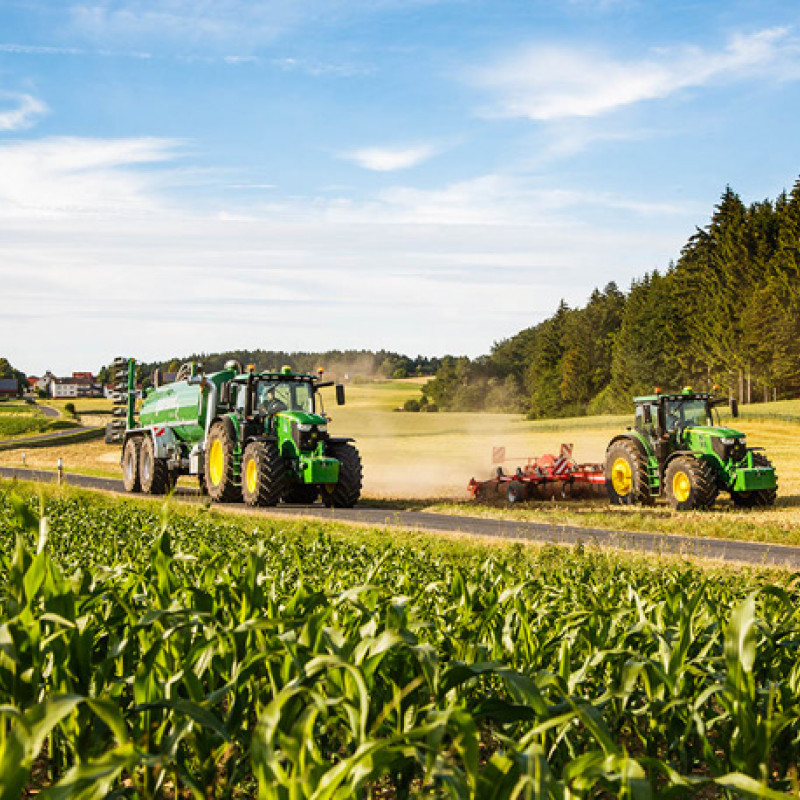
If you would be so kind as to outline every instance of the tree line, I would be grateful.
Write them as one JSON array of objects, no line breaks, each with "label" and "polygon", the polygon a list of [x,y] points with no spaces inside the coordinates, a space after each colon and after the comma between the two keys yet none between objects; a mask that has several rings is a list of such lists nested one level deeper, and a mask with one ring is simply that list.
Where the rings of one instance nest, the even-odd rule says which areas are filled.
[{"label": "tree line", "polygon": [[800,391],[800,178],[790,193],[748,205],[728,186],[705,227],[696,229],[675,261],[663,272],[647,273],[623,293],[614,282],[592,293],[586,306],[571,309],[563,300],[552,316],[493,347],[490,354],[476,359],[445,357],[434,379],[423,389],[432,403],[449,410],[524,411],[531,419],[629,410],[631,396],[653,392],[654,387],[677,390],[688,383],[699,390],[717,387],[743,403],[797,396]]},{"label": "tree line", "polygon": [[[164,373],[176,373],[182,364],[193,361],[201,364],[206,373],[222,370],[226,361],[235,360],[245,368],[250,364],[254,364],[257,370],[278,370],[286,364],[299,373],[316,373],[321,366],[325,371],[325,375],[334,379],[355,382],[380,378],[403,378],[415,376],[433,376],[442,365],[442,358],[419,356],[415,358],[384,350],[331,350],[323,352],[305,352],[255,349],[257,350],[232,350],[215,353],[197,353],[160,362],[144,363],[136,372],[145,385],[149,385],[156,367]],[[109,373],[109,367],[102,367],[101,377]]]}]

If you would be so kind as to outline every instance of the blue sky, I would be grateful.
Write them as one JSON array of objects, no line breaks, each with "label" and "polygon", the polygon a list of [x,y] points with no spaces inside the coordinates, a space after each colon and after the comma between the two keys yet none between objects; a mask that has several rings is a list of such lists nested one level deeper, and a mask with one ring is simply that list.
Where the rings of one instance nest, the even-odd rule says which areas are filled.
[{"label": "blue sky", "polygon": [[119,353],[151,361],[191,352],[250,347],[270,349],[387,348],[410,354],[476,354],[553,313],[560,299],[582,305],[593,288],[615,280],[623,289],[648,270],[665,268],[729,184],[749,203],[790,188],[800,172],[800,7],[793,2],[649,2],[633,0],[350,0],[339,2],[284,0],[82,0],[0,0],[0,353],[28,373],[96,369]]}]

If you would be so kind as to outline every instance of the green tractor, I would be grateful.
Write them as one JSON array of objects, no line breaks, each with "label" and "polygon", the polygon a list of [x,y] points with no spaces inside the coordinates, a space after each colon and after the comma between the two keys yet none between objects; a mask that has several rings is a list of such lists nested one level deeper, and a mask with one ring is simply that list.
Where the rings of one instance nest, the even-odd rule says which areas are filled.
[{"label": "green tractor", "polygon": [[[741,507],[768,506],[775,502],[777,491],[776,473],[770,461],[756,448],[747,447],[744,433],[720,425],[716,407],[728,401],[704,392],[694,392],[688,388],[679,393],[635,397],[635,428],[613,438],[605,453],[605,483],[611,503],[616,505],[651,504],[656,498],[665,497],[675,510],[703,509],[712,506],[720,490],[729,492],[735,505]],[[731,400],[731,416],[738,417],[737,403]]]},{"label": "green tractor", "polygon": [[[126,420],[124,430],[109,432],[122,442],[123,482],[126,490],[160,495],[171,490],[180,475],[198,475],[200,487],[214,501],[231,502],[242,500],[250,506],[271,506],[280,502],[313,503],[320,497],[326,506],[353,507],[361,495],[362,469],[360,456],[351,439],[330,437],[319,390],[335,383],[322,380],[322,375],[296,374],[287,366],[278,371],[256,372],[251,365],[246,372],[236,361],[227,362],[224,370],[204,376],[195,364],[183,365],[174,382],[146,390],[137,418],[135,407],[135,361],[118,359],[116,404]],[[336,398],[339,405],[345,403],[344,386],[335,384]]]}]

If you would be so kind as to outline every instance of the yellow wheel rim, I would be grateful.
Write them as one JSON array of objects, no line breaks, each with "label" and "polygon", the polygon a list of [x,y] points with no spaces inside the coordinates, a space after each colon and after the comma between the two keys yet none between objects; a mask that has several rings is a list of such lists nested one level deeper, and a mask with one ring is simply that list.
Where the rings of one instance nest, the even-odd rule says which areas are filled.
[{"label": "yellow wheel rim", "polygon": [[691,492],[691,483],[690,479],[684,471],[677,471],[673,477],[672,484],[672,489],[673,495],[677,501],[682,503],[689,499]]},{"label": "yellow wheel rim", "polygon": [[257,491],[258,473],[256,461],[254,458],[250,458],[246,463],[245,472],[245,480],[247,489],[249,493],[253,494]]},{"label": "yellow wheel rim", "polygon": [[212,485],[217,486],[222,482],[225,468],[225,457],[223,447],[219,440],[215,440],[212,444],[209,459],[209,470]]},{"label": "yellow wheel rim", "polygon": [[611,473],[612,483],[614,490],[618,496],[625,496],[630,493],[632,484],[632,474],[629,462],[624,458],[620,457],[613,462]]}]

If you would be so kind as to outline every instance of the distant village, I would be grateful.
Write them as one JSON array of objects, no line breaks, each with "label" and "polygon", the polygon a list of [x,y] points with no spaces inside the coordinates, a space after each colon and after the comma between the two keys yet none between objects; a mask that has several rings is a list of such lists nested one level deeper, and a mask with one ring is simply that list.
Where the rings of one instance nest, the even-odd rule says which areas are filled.
[{"label": "distant village", "polygon": [[[28,376],[27,380],[30,392],[53,398],[100,398],[110,396],[112,389],[110,384],[104,385],[90,372],[73,372],[71,377],[57,377],[49,371],[40,377]],[[0,378],[0,397],[10,397],[19,395],[18,382],[16,378]]]}]

